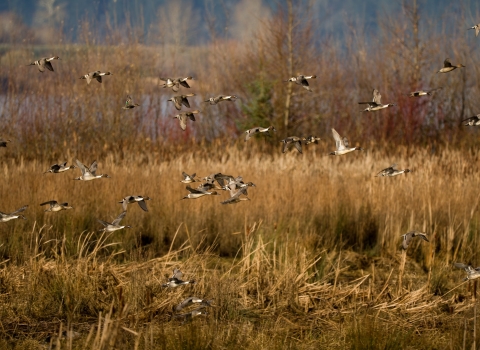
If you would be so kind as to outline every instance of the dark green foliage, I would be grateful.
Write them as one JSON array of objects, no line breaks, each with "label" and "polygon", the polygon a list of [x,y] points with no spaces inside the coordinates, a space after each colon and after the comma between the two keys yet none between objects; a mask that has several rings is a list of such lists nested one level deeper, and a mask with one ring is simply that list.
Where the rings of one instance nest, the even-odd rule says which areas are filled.
[{"label": "dark green foliage", "polygon": [[274,111],[273,109],[272,102],[273,85],[271,81],[260,80],[256,80],[247,86],[248,93],[251,97],[248,102],[242,105],[241,109],[247,120],[238,121],[237,125],[240,130],[245,130],[256,126],[267,127],[272,123]]}]

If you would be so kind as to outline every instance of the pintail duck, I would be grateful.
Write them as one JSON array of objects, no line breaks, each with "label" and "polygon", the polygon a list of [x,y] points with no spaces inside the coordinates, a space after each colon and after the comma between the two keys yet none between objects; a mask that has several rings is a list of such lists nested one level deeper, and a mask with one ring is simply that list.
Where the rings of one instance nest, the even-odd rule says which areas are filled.
[{"label": "pintail duck", "polygon": [[183,319],[183,323],[190,322],[193,318],[201,315],[204,316],[208,315],[208,312],[204,311],[204,306],[201,307],[196,309],[190,312],[181,314],[175,314],[174,317],[179,319]]},{"label": "pintail duck", "polygon": [[185,281],[181,280],[183,273],[177,268],[176,267],[173,271],[173,275],[172,276],[167,283],[163,284],[162,287],[167,287],[174,288],[183,285],[191,284],[195,284],[195,280]]},{"label": "pintail duck", "polygon": [[0,138],[0,147],[7,147],[7,143],[12,142],[9,140],[4,140]]},{"label": "pintail duck", "polygon": [[203,179],[209,183],[213,184],[215,180],[222,188],[226,186],[226,184],[230,182],[230,181],[234,181],[235,179],[232,175],[228,175],[220,173],[213,173],[215,174],[211,174]]},{"label": "pintail duck", "polygon": [[123,210],[126,212],[127,210],[127,205],[135,202],[139,205],[141,209],[147,212],[148,212],[147,206],[145,202],[146,200],[150,200],[152,199],[147,196],[148,197],[138,196],[128,196],[118,203],[122,203]]},{"label": "pintail duck", "polygon": [[175,307],[175,311],[178,312],[185,308],[195,304],[205,307],[206,306],[211,306],[212,301],[214,300],[209,300],[203,299],[196,297],[189,297],[184,300]]},{"label": "pintail duck", "polygon": [[46,58],[42,58],[29,64],[28,66],[32,65],[36,65],[38,67],[39,71],[43,73],[45,70],[45,68],[53,72],[54,71],[51,61],[55,60],[59,60],[61,59],[57,56],[53,56],[55,57]]},{"label": "pintail duck", "polygon": [[98,219],[96,220],[99,222],[105,227],[99,231],[109,232],[113,232],[124,228],[131,228],[131,226],[124,226],[120,225],[121,220],[125,217],[126,213],[126,211],[124,211],[111,223]]},{"label": "pintail duck", "polygon": [[291,143],[292,144],[293,144],[298,151],[298,152],[302,154],[302,142],[305,141],[305,138],[301,138],[294,136],[290,136],[292,137],[288,137],[280,141],[281,143],[282,141],[283,145],[282,153],[285,153],[288,149]]},{"label": "pintail duck", "polygon": [[258,127],[256,127],[245,131],[246,136],[245,137],[245,142],[250,139],[253,135],[261,133],[265,133],[268,135],[269,135],[269,131],[277,132],[274,126],[270,126],[266,128]]},{"label": "pintail duck", "polygon": [[182,172],[183,180],[181,180],[182,183],[186,183],[186,184],[194,182],[197,182],[196,178],[195,180],[196,174],[197,173],[194,173],[191,175],[186,174],[188,173]]},{"label": "pintail duck", "polygon": [[434,89],[428,90],[421,90],[412,92],[408,94],[408,96],[413,97],[418,97],[427,95],[431,96],[433,92],[439,90],[443,88],[444,87],[439,87]]},{"label": "pintail duck", "polygon": [[204,183],[201,184],[197,187],[194,189],[203,192],[208,192],[212,190],[216,190],[225,189],[220,187],[215,186],[214,181],[215,180],[209,180]]},{"label": "pintail duck", "polygon": [[395,106],[395,104],[382,104],[381,99],[381,95],[378,90],[374,89],[373,92],[373,101],[371,102],[358,102],[358,104],[368,104],[368,107],[361,112],[365,112],[375,111],[390,107]]},{"label": "pintail duck", "polygon": [[480,114],[478,114],[478,115],[470,117],[461,121],[463,122],[461,123],[466,122],[464,125],[467,126],[479,126],[480,124]]},{"label": "pintail duck", "polygon": [[193,115],[200,112],[197,110],[193,110],[195,111],[191,111],[179,114],[174,117],[178,119],[182,130],[186,130],[187,122],[188,119],[195,121],[195,116]]},{"label": "pintail duck", "polygon": [[100,83],[102,83],[102,76],[108,75],[112,75],[112,73],[111,72],[107,72],[103,73],[99,71],[94,71],[96,72],[91,72],[80,77],[80,79],[86,79],[88,85],[93,80],[91,79],[95,79]]},{"label": "pintail duck", "polygon": [[454,70],[457,68],[461,68],[466,67],[462,64],[454,65],[452,65],[449,58],[446,58],[444,62],[444,67],[440,69],[437,73],[446,73]]},{"label": "pintail duck", "polygon": [[429,242],[428,238],[426,237],[426,233],[421,232],[413,230],[403,235],[402,234],[403,239],[402,244],[403,249],[407,249],[410,242],[413,238],[418,237],[419,237],[427,242]]},{"label": "pintail duck", "polygon": [[49,205],[49,208],[44,211],[47,212],[57,212],[59,211],[73,209],[73,207],[68,205],[68,203],[58,203],[57,201],[53,200],[39,204],[41,205],[39,206]]},{"label": "pintail duck", "polygon": [[110,176],[106,174],[96,175],[97,167],[97,163],[95,160],[91,165],[91,166],[87,168],[86,166],[77,159],[76,162],[82,173],[82,176],[79,177],[74,179],[75,180],[88,181],[96,179],[105,178],[110,178]]},{"label": "pintail duck", "polygon": [[477,25],[472,26],[474,27],[468,28],[468,30],[475,29],[475,33],[476,37],[477,37],[480,31],[480,24],[475,24]]},{"label": "pintail duck", "polygon": [[49,173],[59,173],[64,172],[68,170],[76,168],[75,164],[67,167],[67,165],[66,167],[67,161],[64,162],[59,164],[55,164],[50,167],[44,174]]},{"label": "pintail duck", "polygon": [[182,106],[182,104],[188,108],[190,108],[190,105],[188,100],[187,97],[191,97],[196,95],[192,93],[191,94],[181,95],[174,96],[167,100],[174,102],[175,107],[177,110],[181,110]]},{"label": "pintail duck", "polygon": [[0,212],[0,222],[7,222],[11,220],[20,218],[26,220],[26,218],[22,215],[18,213],[20,213],[24,211],[28,208],[28,205],[26,205],[21,208],[11,213],[6,213]]},{"label": "pintail duck", "polygon": [[330,153],[330,155],[341,155],[354,151],[358,150],[361,151],[364,149],[360,147],[354,147],[350,148],[348,139],[344,136],[343,140],[336,130],[332,128],[332,133],[336,143],[336,151]]},{"label": "pintail duck", "polygon": [[245,195],[246,196],[247,188],[248,187],[242,187],[237,191],[235,192],[234,190],[230,189],[230,193],[231,197],[230,198],[226,200],[221,202],[221,204],[232,204],[237,203],[241,201],[245,201],[250,200],[248,197],[241,197],[241,195]]},{"label": "pintail duck", "polygon": [[203,101],[211,104],[209,105],[215,105],[222,101],[233,101],[237,99],[238,99],[238,97],[234,95],[230,95],[226,96],[227,95],[217,95],[219,96],[212,97],[206,100]]},{"label": "pintail duck", "polygon": [[160,86],[164,87],[162,88],[171,87],[174,92],[178,92],[180,85],[186,88],[190,88],[189,84],[188,84],[187,80],[191,80],[194,78],[190,77],[187,77],[183,78],[178,78],[174,79],[168,78],[161,78],[159,79],[166,82]]},{"label": "pintail duck", "polygon": [[[229,181],[229,182],[223,189],[225,190],[234,191],[238,189],[252,187],[256,187],[256,186],[253,182],[249,182],[245,183],[242,178],[243,177],[239,176],[238,177],[234,179]],[[248,195],[247,191],[245,189],[245,195]]]},{"label": "pintail duck", "polygon": [[313,92],[310,88],[309,86],[308,79],[315,79],[316,77],[316,75],[309,76],[299,75],[296,77],[292,77],[287,80],[283,81],[286,82],[294,82],[299,85],[300,85],[305,89],[310,92]]},{"label": "pintail duck", "polygon": [[125,106],[121,108],[126,110],[131,109],[140,106],[138,103],[133,103],[133,98],[132,100],[131,96],[127,95],[127,100],[126,98]]},{"label": "pintail duck", "polygon": [[389,167],[382,170],[376,175],[374,176],[379,177],[391,177],[399,175],[406,173],[409,173],[410,171],[409,169],[399,170],[396,168],[397,164],[394,164]]},{"label": "pintail duck", "polygon": [[468,265],[461,263],[454,263],[454,266],[458,268],[464,269],[467,273],[467,275],[464,281],[478,279],[476,278],[480,278],[480,267],[474,268],[470,265]]},{"label": "pintail duck", "polygon": [[314,135],[309,135],[309,136],[305,138],[305,145],[307,145],[311,143],[319,144],[318,143],[318,141],[322,139],[320,137],[312,136]]},{"label": "pintail duck", "polygon": [[206,195],[217,195],[219,194],[215,191],[203,191],[200,189],[194,189],[189,186],[186,186],[186,188],[190,193],[186,196],[181,199],[196,199]]}]

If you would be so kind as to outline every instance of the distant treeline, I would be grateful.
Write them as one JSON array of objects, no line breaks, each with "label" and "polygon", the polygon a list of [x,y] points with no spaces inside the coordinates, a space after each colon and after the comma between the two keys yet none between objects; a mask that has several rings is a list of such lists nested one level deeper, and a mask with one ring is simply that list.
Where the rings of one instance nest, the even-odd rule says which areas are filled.
[{"label": "distant treeline", "polygon": [[[287,136],[305,136],[313,134],[331,143],[331,127],[361,144],[381,143],[388,147],[400,145],[429,145],[434,150],[445,145],[464,145],[478,147],[478,129],[462,125],[461,120],[480,113],[479,92],[478,50],[479,40],[467,25],[472,24],[471,13],[466,11],[449,12],[449,26],[443,26],[442,16],[436,18],[414,2],[402,5],[399,11],[385,13],[377,20],[378,34],[373,37],[346,20],[344,39],[316,36],[322,28],[313,3],[303,2],[306,7],[296,7],[296,1],[287,1],[265,17],[259,18],[249,36],[226,39],[213,36],[209,43],[191,44],[183,36],[190,24],[180,20],[172,38],[159,30],[159,44],[145,46],[142,34],[133,27],[127,32],[110,27],[102,44],[98,42],[95,21],[82,21],[79,43],[58,40],[55,44],[38,45],[33,42],[12,42],[1,47],[0,95],[0,136],[12,140],[7,154],[13,157],[52,158],[71,152],[107,154],[112,150],[150,152],[166,147],[187,147],[198,142],[222,139],[231,143],[249,127],[274,125],[278,132],[264,143],[273,145],[272,152],[276,151],[280,140]],[[168,99],[178,93],[160,87],[160,77],[178,77],[192,76],[191,89],[181,88],[179,93],[193,93],[191,108],[201,111],[183,132],[174,116],[179,113]],[[371,100],[373,88],[380,90],[383,103],[392,103],[397,106],[375,112],[360,112],[363,108],[358,102]],[[40,73],[34,66],[25,66],[38,58],[59,55],[61,60],[53,62],[55,72]],[[111,71],[113,75],[104,77],[102,85],[94,81],[89,85],[79,77],[94,70]],[[317,75],[310,82],[311,92],[285,80],[298,74]],[[238,101],[210,105],[202,101],[218,94],[237,95]],[[448,56],[454,64],[463,63],[466,67],[444,74],[436,74]],[[416,98],[406,95],[414,90],[442,88],[431,95]],[[127,111],[122,109],[128,94],[141,106]],[[23,28],[13,28],[9,35],[21,37],[15,30]]]}]

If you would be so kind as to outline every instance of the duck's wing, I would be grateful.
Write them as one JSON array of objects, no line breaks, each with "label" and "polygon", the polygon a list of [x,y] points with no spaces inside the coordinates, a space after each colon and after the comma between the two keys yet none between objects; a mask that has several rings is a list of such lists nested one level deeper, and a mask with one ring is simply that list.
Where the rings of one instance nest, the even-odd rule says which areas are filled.
[{"label": "duck's wing", "polygon": [[184,300],[175,307],[175,309],[177,312],[182,310],[184,308],[192,304],[194,299],[199,299],[195,297],[189,297]]},{"label": "duck's wing", "polygon": [[58,171],[61,167],[60,165],[56,164],[53,165],[49,168],[54,171]]},{"label": "duck's wing", "polygon": [[444,68],[451,67],[452,67],[452,65],[449,58],[446,58],[444,61]]},{"label": "duck's wing", "polygon": [[53,71],[54,71],[53,67],[51,63],[52,62],[47,61],[46,60],[44,65],[48,70]]},{"label": "duck's wing", "polygon": [[462,121],[462,122],[469,121],[475,121],[475,122],[480,120],[480,114],[478,115],[467,118],[463,120]]},{"label": "duck's wing", "polygon": [[38,61],[39,64],[37,66],[39,70],[39,71],[43,73],[45,70],[45,64],[43,63],[46,63],[41,61],[45,59],[41,59],[39,60]]},{"label": "duck's wing", "polygon": [[58,203],[56,200],[50,200],[52,201],[48,201],[40,204],[40,206],[43,206],[48,204],[48,205],[52,206]]},{"label": "duck's wing", "polygon": [[228,204],[233,203],[237,201],[237,197],[233,197],[233,196],[219,203],[224,204]]},{"label": "duck's wing", "polygon": [[145,201],[143,200],[137,202],[141,209],[147,212],[148,212],[147,206]]},{"label": "duck's wing", "polygon": [[249,140],[255,132],[254,133],[253,129],[248,129],[250,130],[247,130],[243,133],[247,134],[245,136],[245,141]]},{"label": "duck's wing", "polygon": [[102,225],[106,227],[110,225],[111,224],[107,222],[99,219],[97,219],[98,222],[102,224]]},{"label": "duck's wing", "polygon": [[190,105],[188,100],[186,96],[182,96],[181,103],[188,108],[190,108]]},{"label": "duck's wing", "polygon": [[175,279],[179,280],[179,279],[183,277],[183,273],[181,272],[179,268],[175,268],[173,271],[173,273],[172,278]]},{"label": "duck's wing", "polygon": [[97,161],[95,160],[90,166],[88,169],[91,174],[95,176],[96,176],[97,167],[98,167]]},{"label": "duck's wing", "polygon": [[195,111],[191,111],[193,112],[189,112],[185,113],[185,116],[191,120],[194,121],[196,121],[194,114]]},{"label": "duck's wing", "polygon": [[454,266],[457,268],[463,269],[467,270],[469,266],[470,265],[468,265],[461,263],[454,263]]},{"label": "duck's wing", "polygon": [[336,149],[339,151],[345,149],[344,141],[335,129],[332,128],[332,134],[336,143]]},{"label": "duck's wing", "polygon": [[182,172],[182,177],[183,175],[184,179],[186,179],[190,177],[190,178],[192,177],[187,174],[188,173]]},{"label": "duck's wing", "polygon": [[11,213],[9,214],[13,215],[11,214],[15,214],[25,211],[28,207],[28,205],[26,205],[22,207]]},{"label": "duck's wing", "polygon": [[207,183],[209,182],[202,184],[198,186],[195,190],[200,191],[200,193],[204,193],[209,191],[213,189],[215,187],[213,183]]},{"label": "duck's wing", "polygon": [[302,154],[303,153],[302,150],[302,145],[300,139],[299,141],[295,141],[294,144],[295,148],[299,151],[298,152]]},{"label": "duck's wing", "polygon": [[349,141],[347,137],[344,137],[342,141],[343,141],[344,148],[345,147],[349,147]]},{"label": "duck's wing", "polygon": [[394,171],[394,167],[397,165],[395,164],[391,166],[381,170],[377,175],[377,176],[381,174],[389,174],[393,172]]},{"label": "duck's wing", "polygon": [[76,162],[82,173],[83,176],[88,170],[84,164],[82,163],[77,159],[76,158]]},{"label": "duck's wing", "polygon": [[123,211],[112,223],[112,225],[117,226],[125,216],[126,215],[126,211]]},{"label": "duck's wing", "polygon": [[190,88],[190,87],[186,80],[189,78],[184,78],[186,79],[180,79],[179,81],[180,85],[181,85],[186,88]]},{"label": "duck's wing", "polygon": [[381,105],[381,95],[378,90],[374,89],[373,92],[373,103],[374,101],[377,105]]},{"label": "duck's wing", "polygon": [[197,194],[202,194],[206,192],[200,189],[194,189],[189,186],[186,186],[186,188],[190,193]]},{"label": "duck's wing", "polygon": [[247,187],[243,187],[241,188],[235,193],[233,197],[237,198],[241,196],[242,195],[247,195]]},{"label": "duck's wing", "polygon": [[429,242],[429,241],[425,233],[418,233],[417,235],[421,238],[427,242]]},{"label": "duck's wing", "polygon": [[304,87],[309,87],[309,84],[307,80],[304,76],[300,76],[302,77],[301,78],[296,80],[298,81],[299,79],[300,84]]}]

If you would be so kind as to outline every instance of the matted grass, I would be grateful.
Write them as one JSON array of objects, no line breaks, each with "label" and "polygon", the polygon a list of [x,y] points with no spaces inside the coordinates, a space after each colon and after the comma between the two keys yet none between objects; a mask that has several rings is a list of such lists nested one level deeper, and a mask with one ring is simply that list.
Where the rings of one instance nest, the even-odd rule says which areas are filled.
[{"label": "matted grass", "polygon": [[[99,161],[99,173],[108,173],[112,178],[83,183],[72,180],[80,173],[78,169],[61,174],[42,174],[50,163],[9,161],[3,165],[2,211],[9,212],[27,203],[26,220],[11,221],[0,226],[2,263],[0,272],[1,330],[5,348],[39,348],[46,337],[67,329],[81,333],[79,338],[60,341],[64,349],[251,348],[353,348],[457,348],[473,342],[474,282],[461,283],[465,272],[451,268],[453,260],[476,264],[478,208],[479,192],[471,185],[479,182],[477,155],[451,150],[436,151],[400,149],[388,156],[372,146],[369,150],[341,157],[326,156],[332,142],[308,146],[302,156],[295,151],[285,154],[264,147],[261,140],[240,141],[238,145],[219,147],[220,143],[178,154],[175,160],[122,158],[112,155]],[[180,200],[187,193],[181,181],[181,171],[205,176],[215,172],[242,176],[258,186],[248,190],[251,201],[232,205],[220,205],[228,193],[194,200]],[[144,212],[136,205],[129,205],[124,222],[134,228],[107,235],[96,231],[102,227],[95,219],[111,220],[122,211],[119,200],[130,194],[149,195],[149,212]],[[173,305],[192,295],[215,300],[209,314],[184,324],[173,318]],[[197,280],[195,285],[169,290],[161,287],[175,267],[180,267],[187,278]],[[414,240],[405,255],[400,251],[401,235],[411,229],[426,230],[431,244]],[[375,172],[395,162],[411,169],[412,173],[394,178],[374,178]],[[52,199],[69,202],[75,210],[44,214],[38,203]],[[80,159],[87,164],[94,159]]]}]

